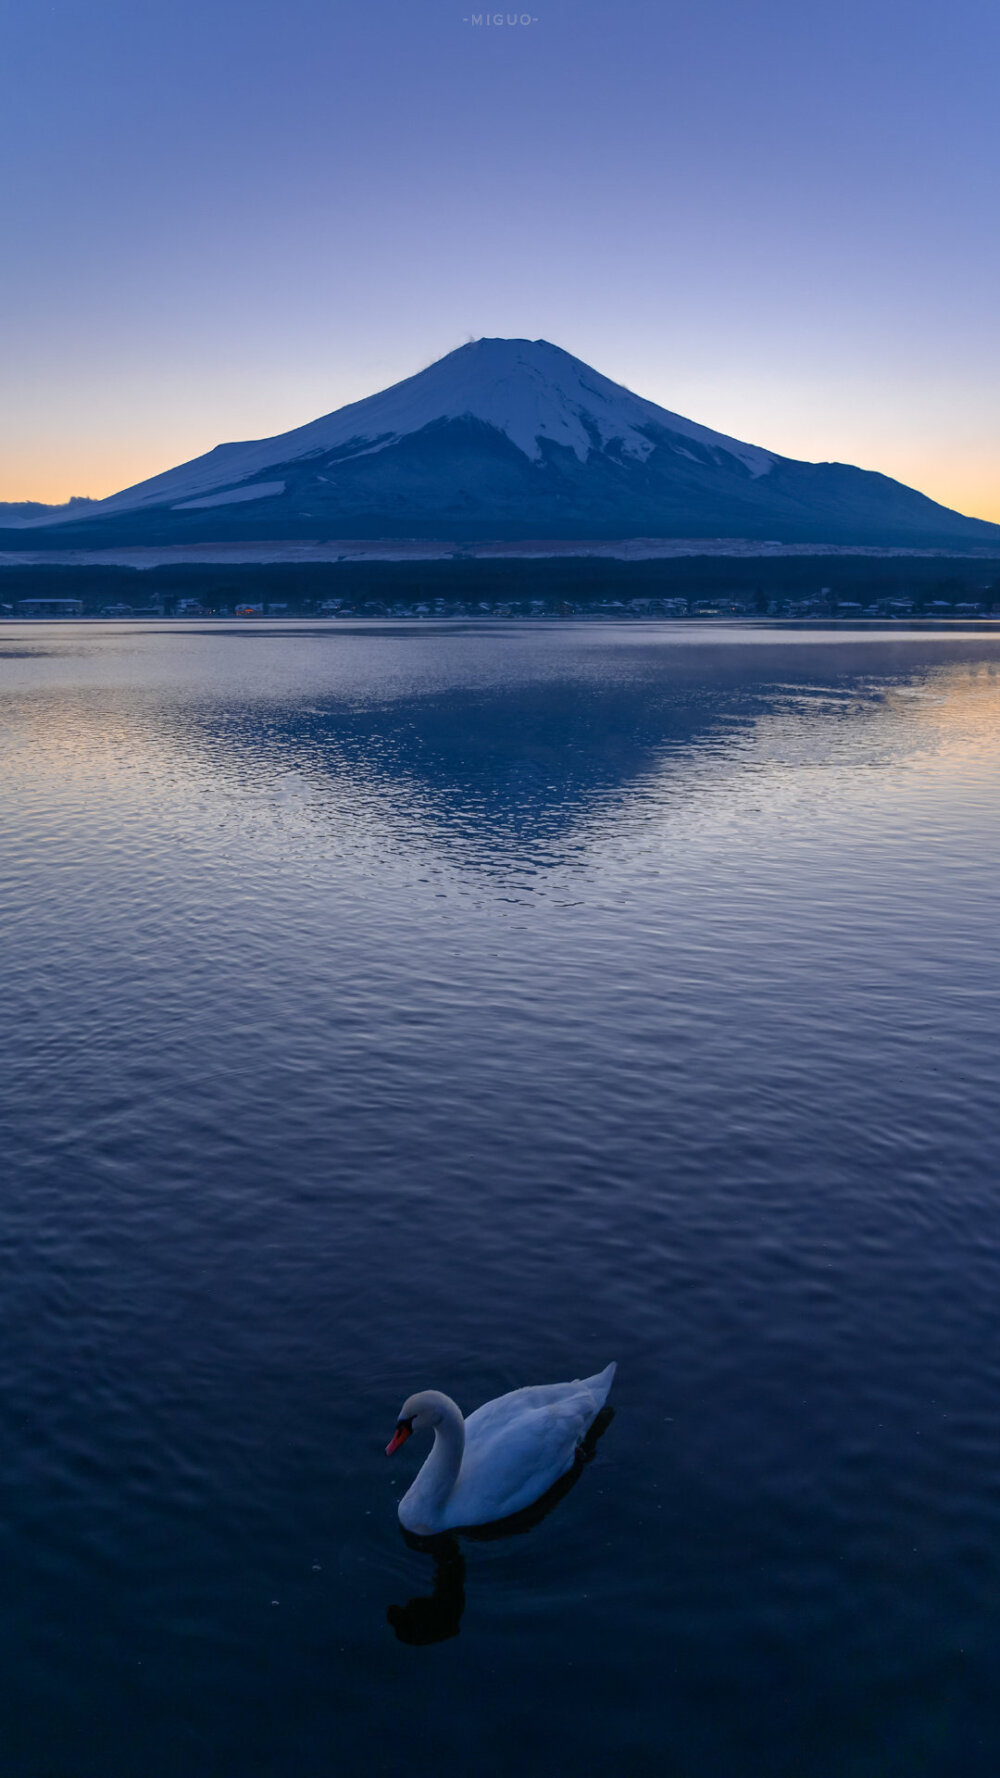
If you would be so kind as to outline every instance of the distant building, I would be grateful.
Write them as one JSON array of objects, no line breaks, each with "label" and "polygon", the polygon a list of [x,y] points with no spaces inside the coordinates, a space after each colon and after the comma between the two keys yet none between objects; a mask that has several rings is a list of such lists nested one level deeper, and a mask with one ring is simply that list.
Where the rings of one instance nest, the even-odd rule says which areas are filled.
[{"label": "distant building", "polygon": [[40,617],[59,618],[83,615],[84,609],[83,600],[70,598],[28,598],[17,601],[17,609],[19,614],[26,617]]}]

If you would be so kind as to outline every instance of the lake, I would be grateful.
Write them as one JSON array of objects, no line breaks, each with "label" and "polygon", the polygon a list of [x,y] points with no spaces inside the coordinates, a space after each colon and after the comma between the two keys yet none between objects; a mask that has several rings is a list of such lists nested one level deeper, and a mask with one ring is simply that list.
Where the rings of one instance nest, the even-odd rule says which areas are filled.
[{"label": "lake", "polygon": [[[0,627],[3,977],[0,1359],[0,1766],[5,1778],[508,1778],[968,1778],[995,1773],[1000,1742],[1000,1127],[997,1048],[1000,928],[1000,636],[782,631],[655,623],[175,624]],[[427,1552],[403,1541],[395,1508],[424,1451],[383,1454],[404,1396],[422,1386],[447,1390],[466,1411],[505,1389],[593,1373],[616,1358],[615,1415],[573,1486],[527,1531]]]}]

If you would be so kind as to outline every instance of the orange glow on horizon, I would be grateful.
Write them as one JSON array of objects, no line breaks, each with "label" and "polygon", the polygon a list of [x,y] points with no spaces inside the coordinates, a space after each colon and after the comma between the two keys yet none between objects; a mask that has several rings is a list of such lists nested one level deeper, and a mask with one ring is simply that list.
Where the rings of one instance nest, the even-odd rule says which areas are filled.
[{"label": "orange glow on horizon", "polygon": [[[56,506],[77,495],[100,500],[211,450],[223,438],[177,433],[160,436],[155,443],[118,446],[107,441],[88,449],[76,439],[56,450],[46,449],[38,442],[27,450],[0,450],[0,502],[36,501]],[[876,460],[860,443],[853,458],[832,449],[826,459],[817,458],[815,433],[796,451],[794,441],[783,440],[782,454],[807,460],[857,461],[927,495],[931,499],[968,517],[1000,523],[1000,463],[971,455],[938,457],[917,449]],[[273,433],[266,422],[257,436],[266,437]]]}]

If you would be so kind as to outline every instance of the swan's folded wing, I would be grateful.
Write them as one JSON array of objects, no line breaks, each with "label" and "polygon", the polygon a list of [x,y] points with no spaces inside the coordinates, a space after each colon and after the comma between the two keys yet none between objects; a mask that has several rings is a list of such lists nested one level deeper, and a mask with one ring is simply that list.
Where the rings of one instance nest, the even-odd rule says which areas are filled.
[{"label": "swan's folded wing", "polygon": [[553,1401],[523,1399],[551,1393],[543,1389],[517,1391],[476,1411],[466,1422],[466,1444],[461,1474],[450,1505],[459,1516],[454,1523],[483,1523],[513,1514],[532,1504],[572,1467],[578,1445],[595,1415],[592,1393],[580,1388]]},{"label": "swan's folded wing", "polygon": [[477,1425],[485,1431],[488,1424],[499,1421],[506,1425],[520,1412],[535,1407],[565,1407],[571,1414],[581,1408],[593,1418],[607,1396],[615,1367],[611,1365],[596,1377],[554,1384],[523,1387],[489,1401],[466,1418],[466,1428]]}]

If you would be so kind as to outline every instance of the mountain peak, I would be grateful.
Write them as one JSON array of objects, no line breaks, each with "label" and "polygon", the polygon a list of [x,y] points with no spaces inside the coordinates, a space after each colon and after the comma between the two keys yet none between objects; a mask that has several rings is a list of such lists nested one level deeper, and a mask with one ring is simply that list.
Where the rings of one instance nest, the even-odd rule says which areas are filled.
[{"label": "mountain peak", "polygon": [[571,448],[581,463],[595,450],[615,444],[622,455],[644,461],[656,446],[650,428],[689,437],[708,448],[718,447],[741,460],[753,475],[766,473],[773,461],[772,454],[704,428],[634,394],[560,347],[544,339],[485,337],[464,344],[411,378],[365,401],[327,417],[331,423],[352,412],[372,424],[384,403],[383,418],[402,422],[406,432],[437,419],[473,417],[504,433],[532,461],[542,458],[544,441]]}]

